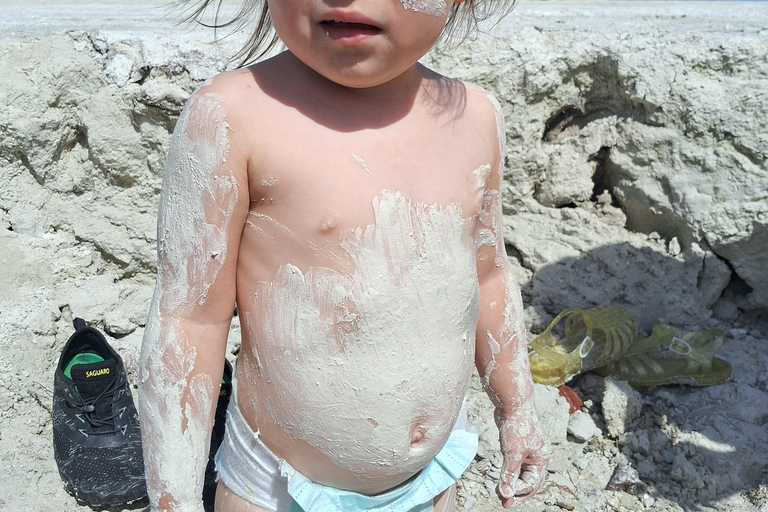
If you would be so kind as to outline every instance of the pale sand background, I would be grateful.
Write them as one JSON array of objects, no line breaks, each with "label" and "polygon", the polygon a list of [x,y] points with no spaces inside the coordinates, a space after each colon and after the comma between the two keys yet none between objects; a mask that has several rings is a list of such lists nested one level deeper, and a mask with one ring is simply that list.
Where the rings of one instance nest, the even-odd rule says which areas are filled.
[{"label": "pale sand background", "polygon": [[[617,303],[631,310],[643,332],[659,317],[684,328],[722,328],[727,338],[720,355],[734,364],[734,377],[726,384],[703,389],[675,386],[633,391],[590,374],[574,384],[586,401],[585,414],[568,417],[566,405],[553,389],[537,385],[537,405],[554,452],[547,491],[519,510],[673,511],[768,511],[768,326],[766,319],[768,223],[768,4],[756,2],[523,2],[502,25],[453,53],[435,52],[424,60],[447,74],[476,82],[495,92],[505,108],[508,136],[505,223],[510,260],[523,286],[528,328],[538,333],[562,307]],[[210,31],[177,27],[152,0],[85,2],[0,0],[0,249],[3,256],[0,293],[0,511],[83,511],[63,489],[52,456],[50,409],[54,365],[78,315],[107,332],[133,377],[153,278],[155,205],[167,139],[183,102],[197,83],[227,67],[226,58],[237,47],[238,37],[212,45]],[[469,412],[481,425],[481,450],[460,486],[460,510],[499,510],[492,490],[499,463],[489,405],[474,383]],[[631,492],[603,490],[620,460],[628,460],[648,486]],[[235,319],[230,348],[239,344]]]}]

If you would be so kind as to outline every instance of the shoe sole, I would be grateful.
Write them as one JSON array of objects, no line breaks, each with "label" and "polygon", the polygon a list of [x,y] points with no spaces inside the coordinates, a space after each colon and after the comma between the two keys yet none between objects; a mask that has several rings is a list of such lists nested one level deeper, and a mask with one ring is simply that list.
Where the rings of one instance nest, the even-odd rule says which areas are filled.
[{"label": "shoe sole", "polygon": [[97,493],[80,491],[75,490],[74,486],[65,481],[65,490],[75,498],[79,505],[85,505],[97,510],[109,509],[109,508],[135,504],[147,499],[146,492],[141,491],[141,485],[131,488],[120,494],[114,494],[107,496],[103,496]]}]

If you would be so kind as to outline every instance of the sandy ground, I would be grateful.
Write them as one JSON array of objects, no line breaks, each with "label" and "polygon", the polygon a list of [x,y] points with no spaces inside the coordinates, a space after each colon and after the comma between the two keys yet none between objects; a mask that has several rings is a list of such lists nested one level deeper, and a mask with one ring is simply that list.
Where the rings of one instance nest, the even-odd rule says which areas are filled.
[{"label": "sandy ground", "polygon": [[[518,510],[529,511],[587,510],[612,511],[768,511],[768,352],[768,321],[757,313],[743,313],[727,323],[713,318],[702,322],[701,328],[721,328],[727,336],[720,354],[734,366],[733,378],[723,385],[709,387],[665,386],[616,394],[616,385],[594,375],[581,376],[573,384],[585,400],[584,414],[597,429],[585,442],[564,431],[570,425],[564,402],[552,388],[537,387],[537,401],[552,446],[553,458],[544,492]],[[0,380],[0,461],[0,511],[87,511],[63,490],[53,459],[50,413],[53,367],[70,332],[71,312],[64,310],[52,320],[49,332],[25,331],[8,311],[0,315]],[[154,0],[84,2],[80,1],[4,0],[0,2],[0,33],[4,36],[33,36],[69,30],[99,30],[116,34],[139,34],[150,38],[152,33],[189,35],[189,30],[176,27]],[[734,18],[734,31],[754,33],[758,37],[768,36],[764,6],[759,3],[672,3],[620,2],[610,3],[523,3],[517,14],[537,23],[555,27],[570,16],[579,16],[598,27],[607,20],[628,30],[648,17],[666,17],[682,25],[706,31],[709,26],[729,27],[727,19]],[[470,400],[470,416],[481,425],[481,446],[478,456],[460,484],[460,510],[500,510],[492,491],[499,464],[488,401],[483,396],[475,379]],[[56,270],[76,273],[79,265],[92,265],[94,256],[80,252],[60,253],[54,245],[0,237],[0,244],[6,257],[29,262],[16,267],[35,274],[40,259],[56,261]],[[618,490],[605,490],[612,473],[623,462],[636,469],[643,483]],[[136,351],[142,332],[115,341],[130,369],[135,368]],[[35,290],[13,290],[27,315],[34,311]],[[238,336],[234,333],[229,347],[235,351]],[[0,278],[3,288],[14,280]],[[508,30],[506,23],[495,30]]]}]

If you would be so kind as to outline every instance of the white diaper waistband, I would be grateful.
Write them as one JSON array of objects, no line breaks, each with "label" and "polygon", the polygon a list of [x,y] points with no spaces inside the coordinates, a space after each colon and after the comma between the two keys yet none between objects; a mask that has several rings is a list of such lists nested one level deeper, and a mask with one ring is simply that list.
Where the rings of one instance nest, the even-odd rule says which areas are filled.
[{"label": "white diaper waistband", "polygon": [[228,406],[225,437],[215,459],[219,479],[234,493],[253,504],[274,512],[290,512],[292,499],[287,490],[287,480],[280,475],[279,465],[280,461],[258,438],[258,432],[253,432],[237,406],[237,393],[233,378],[233,397]]}]

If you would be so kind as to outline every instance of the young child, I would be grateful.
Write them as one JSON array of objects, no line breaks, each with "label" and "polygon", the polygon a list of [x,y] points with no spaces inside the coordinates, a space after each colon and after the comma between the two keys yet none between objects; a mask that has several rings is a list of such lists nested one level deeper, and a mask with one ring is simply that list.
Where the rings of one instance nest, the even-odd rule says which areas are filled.
[{"label": "young child", "polygon": [[142,349],[140,407],[147,480],[152,510],[202,511],[201,497],[210,435],[233,309],[236,303],[243,333],[225,439],[218,457],[219,485],[215,506],[222,511],[261,511],[454,510],[456,480],[475,455],[477,436],[467,427],[462,406],[474,362],[496,408],[504,464],[497,491],[505,508],[525,501],[540,488],[548,457],[533,408],[520,293],[507,264],[502,237],[500,196],[504,131],[499,104],[483,89],[438,75],[417,62],[447,30],[473,17],[485,0],[267,0],[254,44],[264,43],[269,21],[288,50],[266,61],[215,77],[194,92],[178,120],[167,161],[158,219],[158,279]]}]

